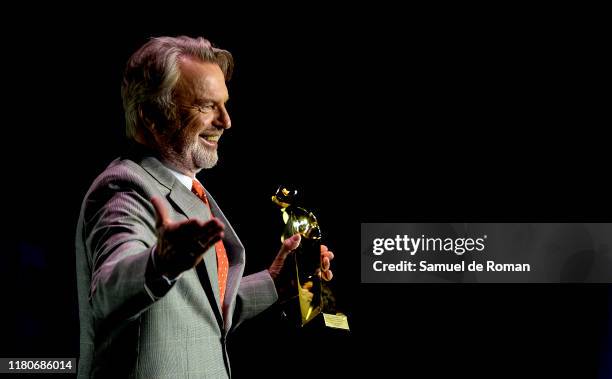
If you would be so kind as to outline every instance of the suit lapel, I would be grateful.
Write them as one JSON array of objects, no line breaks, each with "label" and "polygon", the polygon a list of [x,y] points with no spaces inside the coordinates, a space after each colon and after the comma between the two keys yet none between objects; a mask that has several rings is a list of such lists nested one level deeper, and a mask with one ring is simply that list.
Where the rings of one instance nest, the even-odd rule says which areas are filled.
[{"label": "suit lapel", "polygon": [[[216,304],[212,308],[221,328],[227,332],[232,326],[232,317],[235,307],[237,293],[244,270],[245,250],[237,235],[212,196],[207,192],[212,212],[225,226],[225,236],[223,241],[228,255],[229,266],[224,305],[220,306],[220,298],[218,284],[216,255],[214,246],[204,254],[203,263],[196,268],[203,289],[211,304]],[[211,214],[202,201],[176,179],[168,169],[158,160],[151,155],[142,159],[141,166],[159,182],[169,190],[167,197],[168,201],[180,212],[188,218],[199,218],[205,220],[211,219]]]},{"label": "suit lapel", "polygon": [[[147,157],[142,160],[141,166],[148,172],[161,184],[170,190],[167,199],[172,205],[177,210],[189,219],[196,218],[207,220],[211,218],[210,212],[200,199],[197,197],[174,177],[170,171],[154,157]],[[221,329],[223,329],[223,319],[221,311],[219,290],[218,285],[216,253],[213,245],[204,255],[202,262],[196,268],[196,272],[200,280],[201,284],[214,312]]]},{"label": "suit lapel", "polygon": [[232,317],[235,306],[235,300],[244,270],[245,254],[245,250],[243,245],[229,222],[210,193],[207,190],[207,194],[213,214],[225,225],[225,236],[223,241],[228,255],[229,266],[225,297],[223,309],[225,331],[228,332],[232,324]]}]

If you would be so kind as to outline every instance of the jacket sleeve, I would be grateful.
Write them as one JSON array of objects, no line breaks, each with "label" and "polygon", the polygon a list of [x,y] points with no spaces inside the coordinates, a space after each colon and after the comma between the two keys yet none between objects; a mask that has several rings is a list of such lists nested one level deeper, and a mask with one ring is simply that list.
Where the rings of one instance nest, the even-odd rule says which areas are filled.
[{"label": "jacket sleeve", "polygon": [[114,323],[135,318],[164,294],[157,293],[154,297],[147,285],[155,276],[151,257],[157,241],[155,225],[155,212],[144,190],[139,192],[138,186],[112,181],[102,184],[87,197],[84,212],[84,237],[87,250],[91,257],[93,266],[92,271],[90,297],[94,319]]},{"label": "jacket sleeve", "polygon": [[238,326],[243,322],[259,314],[275,303],[278,299],[278,295],[273,280],[267,270],[265,270],[243,277],[238,290],[236,310],[233,326],[234,328]]}]

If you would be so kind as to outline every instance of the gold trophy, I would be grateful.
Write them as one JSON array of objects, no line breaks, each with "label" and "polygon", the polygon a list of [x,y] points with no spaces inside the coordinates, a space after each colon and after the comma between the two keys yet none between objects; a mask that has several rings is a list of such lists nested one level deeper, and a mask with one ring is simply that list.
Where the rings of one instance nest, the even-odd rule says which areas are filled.
[{"label": "gold trophy", "polygon": [[280,186],[272,198],[273,202],[281,208],[282,219],[285,226],[281,238],[281,242],[298,233],[302,236],[299,247],[295,250],[293,255],[296,269],[295,276],[302,327],[315,320],[328,327],[340,329],[349,330],[348,319],[344,314],[336,312],[335,305],[335,299],[326,281],[321,278],[321,261],[320,250],[321,232],[316,218],[313,213],[295,205],[297,191],[287,186]]}]

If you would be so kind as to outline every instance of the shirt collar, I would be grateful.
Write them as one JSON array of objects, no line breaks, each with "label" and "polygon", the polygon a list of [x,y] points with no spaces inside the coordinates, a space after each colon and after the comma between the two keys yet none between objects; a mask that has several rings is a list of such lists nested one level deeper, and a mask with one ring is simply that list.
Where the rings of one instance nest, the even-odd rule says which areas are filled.
[{"label": "shirt collar", "polygon": [[191,191],[192,187],[192,183],[194,179],[188,176],[174,170],[164,165],[187,189]]}]

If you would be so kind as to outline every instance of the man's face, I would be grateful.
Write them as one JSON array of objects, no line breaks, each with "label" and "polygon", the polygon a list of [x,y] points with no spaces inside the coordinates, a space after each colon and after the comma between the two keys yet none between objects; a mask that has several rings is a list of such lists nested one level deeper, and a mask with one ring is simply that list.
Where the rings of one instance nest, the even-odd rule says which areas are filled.
[{"label": "man's face", "polygon": [[174,100],[178,108],[178,123],[162,136],[161,147],[166,159],[179,170],[190,174],[194,174],[202,169],[214,167],[218,159],[217,149],[220,138],[224,130],[231,127],[231,121],[225,106],[229,96],[223,73],[217,64],[204,62],[189,58],[182,58],[179,62],[181,76],[175,88]]}]

